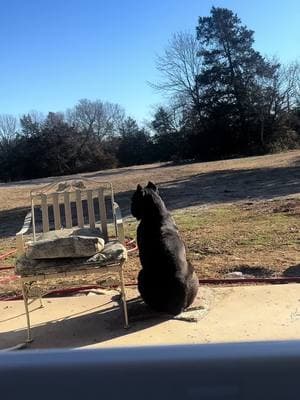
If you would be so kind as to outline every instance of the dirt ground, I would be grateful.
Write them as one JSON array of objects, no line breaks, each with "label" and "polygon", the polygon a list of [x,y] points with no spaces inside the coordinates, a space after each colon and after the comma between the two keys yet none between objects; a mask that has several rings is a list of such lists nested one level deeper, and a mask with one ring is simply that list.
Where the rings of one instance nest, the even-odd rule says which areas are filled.
[{"label": "dirt ground", "polygon": [[[299,250],[300,246],[299,226],[300,206],[300,150],[280,154],[204,163],[196,163],[173,165],[169,163],[146,165],[82,174],[98,181],[109,181],[113,183],[117,201],[120,205],[124,217],[127,236],[134,237],[136,224],[130,215],[130,198],[138,182],[145,185],[149,179],[158,184],[161,195],[174,216],[177,224],[187,245],[189,256],[195,266],[199,277],[223,277],[229,272],[238,271],[251,276],[300,276]],[[0,184],[0,255],[15,247],[15,233],[20,229],[29,206],[29,194],[30,190],[46,184],[58,178],[47,178],[38,180],[4,184]],[[0,297],[19,293],[19,286],[16,280],[11,280],[12,270],[0,270]],[[135,282],[139,267],[138,254],[132,254],[127,264],[126,279],[128,283]],[[89,280],[78,278],[63,283],[69,286],[86,283],[104,283],[95,276],[90,275]],[[62,282],[52,281],[46,283],[46,289],[57,288]],[[12,257],[4,261],[0,260],[0,268],[14,263],[15,259]]]}]

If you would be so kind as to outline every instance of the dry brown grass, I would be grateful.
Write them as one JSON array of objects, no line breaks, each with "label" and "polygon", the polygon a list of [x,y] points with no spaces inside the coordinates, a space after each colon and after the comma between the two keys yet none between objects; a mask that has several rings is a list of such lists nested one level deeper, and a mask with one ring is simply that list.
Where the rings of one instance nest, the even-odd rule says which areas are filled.
[{"label": "dry brown grass", "polygon": [[[299,255],[300,174],[300,150],[273,155],[205,163],[195,163],[182,165],[156,164],[84,174],[94,179],[112,181],[116,192],[116,197],[125,215],[126,229],[129,236],[134,236],[136,224],[129,216],[130,197],[138,182],[144,184],[150,179],[159,185],[162,196],[175,217],[178,226],[187,245],[190,256],[200,277],[220,277],[229,271],[238,270],[249,274],[264,276],[287,274],[300,274]],[[29,191],[54,179],[48,178],[34,181],[0,185],[0,254],[14,247],[14,234],[20,227],[29,203]],[[127,281],[131,282],[135,280],[139,267],[138,256],[132,255],[127,265]],[[17,285],[13,282],[0,285],[0,292],[13,293],[18,291]],[[98,279],[92,275],[87,282],[94,283]],[[48,283],[50,288],[57,287],[58,282]],[[0,276],[7,276],[10,272],[1,272]],[[73,279],[68,285],[74,284]],[[12,263],[14,259],[6,261]]]}]

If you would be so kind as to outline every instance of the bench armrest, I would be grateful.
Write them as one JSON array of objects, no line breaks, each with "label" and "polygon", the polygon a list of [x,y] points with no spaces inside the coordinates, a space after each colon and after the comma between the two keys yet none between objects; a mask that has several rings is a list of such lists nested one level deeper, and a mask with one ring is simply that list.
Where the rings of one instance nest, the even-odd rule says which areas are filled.
[{"label": "bench armrest", "polygon": [[118,240],[122,243],[124,244],[125,240],[124,226],[121,212],[120,208],[118,204],[119,203],[114,202],[114,208],[115,222]]},{"label": "bench armrest", "polygon": [[24,244],[23,235],[27,233],[29,230],[31,223],[32,217],[32,213],[30,212],[28,212],[24,220],[23,226],[21,230],[16,234],[16,242],[17,252],[20,254],[24,253]]}]

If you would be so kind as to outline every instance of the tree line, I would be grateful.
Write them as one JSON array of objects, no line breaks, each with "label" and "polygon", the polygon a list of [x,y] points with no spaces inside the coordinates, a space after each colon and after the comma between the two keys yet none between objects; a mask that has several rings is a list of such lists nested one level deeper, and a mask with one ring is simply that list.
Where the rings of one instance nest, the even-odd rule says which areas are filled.
[{"label": "tree line", "polygon": [[164,53],[155,60],[161,77],[159,82],[151,83],[152,87],[165,95],[165,104],[157,108],[151,121],[141,126],[131,117],[127,117],[123,108],[119,105],[97,100],[82,99],[72,109],[57,113],[49,112],[46,117],[34,111],[19,118],[9,115],[0,115],[0,180],[5,181],[62,175],[158,161],[198,160],[202,161],[280,151],[299,147],[300,139],[300,67],[297,61],[284,66],[275,58],[263,57],[254,47],[254,32],[243,25],[238,16],[228,9],[212,7],[209,16],[199,18],[195,34],[185,33],[176,33],[166,47]]}]

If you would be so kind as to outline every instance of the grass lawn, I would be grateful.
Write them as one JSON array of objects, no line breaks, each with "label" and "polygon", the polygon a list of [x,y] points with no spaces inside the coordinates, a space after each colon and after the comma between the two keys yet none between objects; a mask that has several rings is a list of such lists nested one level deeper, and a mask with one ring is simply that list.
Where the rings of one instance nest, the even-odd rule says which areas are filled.
[{"label": "grass lawn", "polygon": [[[128,237],[135,237],[137,223],[130,216],[130,198],[138,182],[145,185],[149,179],[158,184],[159,189],[174,218],[187,247],[188,256],[195,267],[199,278],[224,278],[228,272],[239,271],[252,276],[300,276],[300,230],[299,226],[300,206],[300,150],[290,152],[264,156],[204,163],[194,163],[181,165],[155,164],[84,174],[95,179],[109,181],[113,183],[117,200],[125,216],[125,232]],[[20,229],[29,204],[29,190],[50,182],[52,177],[39,180],[6,184],[0,184],[0,255],[15,247],[15,233]],[[103,284],[99,277],[90,274],[87,280],[79,277],[68,280],[59,280],[45,281],[47,289],[57,288],[62,283],[67,286],[86,283]],[[135,282],[140,267],[138,253],[130,254],[125,273],[127,282]],[[16,281],[0,282],[0,295],[19,293],[20,288]],[[0,260],[0,265],[14,265],[15,255],[5,260]],[[12,274],[12,270],[0,271],[0,279]]]},{"label": "grass lawn", "polygon": [[[197,270],[199,277],[223,277],[227,272],[238,271],[257,276],[268,276],[285,274],[287,268],[294,267],[296,274],[297,259],[299,263],[300,240],[299,231],[300,199],[291,201],[277,201],[220,206],[206,209],[185,210],[173,213],[174,218],[187,247],[188,255]],[[136,222],[127,222],[126,231],[129,236],[135,237]],[[138,260],[136,256],[131,264],[131,272],[138,269]]]}]

